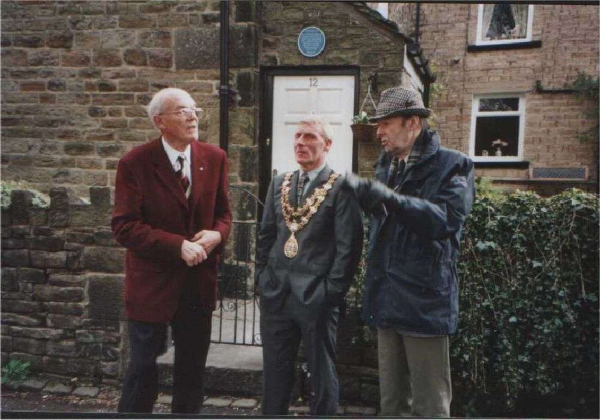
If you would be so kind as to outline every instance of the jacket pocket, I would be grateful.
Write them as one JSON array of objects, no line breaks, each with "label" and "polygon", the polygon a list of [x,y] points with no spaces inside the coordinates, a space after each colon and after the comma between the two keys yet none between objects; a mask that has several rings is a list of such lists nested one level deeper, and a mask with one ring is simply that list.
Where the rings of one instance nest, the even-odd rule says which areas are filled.
[{"label": "jacket pocket", "polygon": [[447,263],[441,261],[431,254],[429,255],[422,255],[418,258],[391,261],[388,271],[396,281],[407,282],[427,289],[442,290],[448,287],[451,274]]}]

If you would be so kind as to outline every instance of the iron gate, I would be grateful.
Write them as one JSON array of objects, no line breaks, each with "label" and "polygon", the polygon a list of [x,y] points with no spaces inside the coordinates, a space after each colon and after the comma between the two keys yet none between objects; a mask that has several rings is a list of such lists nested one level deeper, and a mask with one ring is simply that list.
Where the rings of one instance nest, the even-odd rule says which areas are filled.
[{"label": "iron gate", "polygon": [[212,343],[222,343],[257,346],[261,345],[259,322],[260,313],[254,279],[254,265],[255,247],[259,224],[257,218],[259,206],[264,207],[263,203],[250,191],[240,186],[230,186],[229,195],[233,218],[230,235],[219,270],[218,283],[218,290],[219,296],[217,309],[213,314],[213,326],[211,339]]}]

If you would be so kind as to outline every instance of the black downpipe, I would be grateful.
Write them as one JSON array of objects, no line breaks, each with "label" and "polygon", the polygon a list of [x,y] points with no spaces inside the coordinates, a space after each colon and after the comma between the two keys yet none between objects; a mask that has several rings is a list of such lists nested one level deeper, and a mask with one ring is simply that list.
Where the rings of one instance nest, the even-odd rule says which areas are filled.
[{"label": "black downpipe", "polygon": [[219,144],[221,149],[228,153],[228,107],[230,90],[229,87],[229,26],[229,2],[225,0],[220,1],[220,86],[219,90],[220,98],[220,140]]}]

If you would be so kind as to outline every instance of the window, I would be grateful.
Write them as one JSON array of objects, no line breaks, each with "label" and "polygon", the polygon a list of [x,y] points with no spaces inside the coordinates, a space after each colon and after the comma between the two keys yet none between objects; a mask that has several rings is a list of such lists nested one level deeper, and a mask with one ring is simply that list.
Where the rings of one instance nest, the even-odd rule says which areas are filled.
[{"label": "window", "polygon": [[480,4],[478,12],[477,40],[476,45],[508,44],[512,43],[527,42],[531,41],[532,33],[533,11],[533,5],[521,4],[500,3],[498,4]]},{"label": "window", "polygon": [[522,161],[525,100],[523,96],[511,94],[512,95],[489,95],[474,97],[473,101],[470,143],[469,153],[475,162],[515,162]]}]

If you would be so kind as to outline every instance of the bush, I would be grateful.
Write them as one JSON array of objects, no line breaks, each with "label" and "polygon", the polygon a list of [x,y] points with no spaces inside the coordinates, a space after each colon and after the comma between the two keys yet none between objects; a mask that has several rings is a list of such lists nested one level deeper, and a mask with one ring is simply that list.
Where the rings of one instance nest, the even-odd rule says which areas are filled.
[{"label": "bush", "polygon": [[2,369],[1,383],[10,387],[14,387],[17,386],[26,379],[29,375],[29,371],[30,363],[26,362],[16,359],[11,359]]},{"label": "bush", "polygon": [[520,192],[503,196],[493,193],[480,193],[465,226],[459,269],[461,281],[459,331],[451,340],[451,360],[456,398],[453,415],[588,416],[598,417],[598,198],[575,189],[550,198],[541,198],[532,192]]}]

